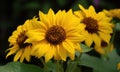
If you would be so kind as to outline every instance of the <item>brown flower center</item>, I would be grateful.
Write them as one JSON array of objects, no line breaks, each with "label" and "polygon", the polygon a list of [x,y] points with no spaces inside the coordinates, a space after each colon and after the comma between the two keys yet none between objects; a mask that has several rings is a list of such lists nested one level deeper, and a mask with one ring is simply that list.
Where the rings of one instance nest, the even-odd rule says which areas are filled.
[{"label": "brown flower center", "polygon": [[65,30],[60,26],[53,26],[51,27],[47,30],[46,35],[45,37],[48,42],[55,45],[60,44],[64,39],[65,41],[66,35]]},{"label": "brown flower center", "polygon": [[20,48],[24,48],[32,44],[30,43],[24,43],[27,38],[29,38],[25,35],[25,31],[21,32],[16,41],[17,41],[17,45],[18,44]]},{"label": "brown flower center", "polygon": [[104,41],[102,39],[101,45],[102,47],[106,47],[108,44]]},{"label": "brown flower center", "polygon": [[83,22],[86,26],[85,30],[86,30],[90,33],[97,33],[98,29],[98,27],[97,20],[94,19],[90,17],[87,17],[83,19],[82,24]]}]

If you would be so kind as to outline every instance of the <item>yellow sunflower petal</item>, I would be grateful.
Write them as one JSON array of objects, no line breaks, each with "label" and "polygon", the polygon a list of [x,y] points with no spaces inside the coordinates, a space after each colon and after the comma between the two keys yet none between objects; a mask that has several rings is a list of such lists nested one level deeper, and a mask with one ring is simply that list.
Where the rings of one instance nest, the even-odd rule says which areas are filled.
[{"label": "yellow sunflower petal", "polygon": [[65,49],[63,49],[65,48],[61,46],[59,47],[58,45],[57,50],[58,48],[58,53],[60,56],[62,60],[66,61],[67,53]]},{"label": "yellow sunflower petal", "polygon": [[108,34],[102,32],[99,32],[99,35],[101,38],[102,39],[106,42],[109,43],[110,41],[111,36],[112,35]]},{"label": "yellow sunflower petal", "polygon": [[48,16],[47,14],[50,24],[50,25],[54,25],[55,23],[55,17],[54,13],[52,9],[49,9],[48,14]]},{"label": "yellow sunflower petal", "polygon": [[101,54],[105,54],[105,53],[104,49],[99,46],[95,46],[95,50],[99,53]]},{"label": "yellow sunflower petal", "polygon": [[86,9],[81,5],[79,5],[79,8],[84,12],[86,12]]},{"label": "yellow sunflower petal", "polygon": [[46,14],[43,14],[40,10],[39,15],[40,19],[46,26],[48,29],[50,27],[50,23],[47,17],[46,18]]},{"label": "yellow sunflower petal", "polygon": [[39,45],[38,43],[38,45],[34,44],[31,51],[31,55],[35,55],[33,56],[38,55],[39,49],[38,51]]},{"label": "yellow sunflower petal", "polygon": [[[79,17],[78,19],[75,15],[74,17],[73,13],[71,9],[66,13],[64,14],[63,19],[61,23],[62,27],[65,27],[67,29],[72,27],[73,26],[78,25],[76,24],[80,22]],[[72,25],[72,26],[71,27],[71,25]],[[70,27],[69,28],[69,26],[70,26]]]},{"label": "yellow sunflower petal", "polygon": [[[16,31],[13,31],[12,35],[16,35],[17,36],[19,34],[21,34],[15,30]],[[19,26],[18,25],[18,27],[19,27]],[[21,26],[20,25],[20,27],[21,27]]]},{"label": "yellow sunflower petal", "polygon": [[7,50],[10,50],[6,56],[6,58],[11,55],[15,53],[18,49],[15,47],[13,47]]},{"label": "yellow sunflower petal", "polygon": [[27,31],[33,29],[39,28],[40,26],[39,22],[40,23],[38,20],[39,19],[34,17],[33,19],[27,20],[25,22],[23,25],[24,25],[23,28],[23,30]]},{"label": "yellow sunflower petal", "polygon": [[81,13],[81,11],[75,11],[74,14],[75,16],[81,19],[83,19],[83,17]]},{"label": "yellow sunflower petal", "polygon": [[63,11],[59,10],[56,14],[56,20],[55,21],[56,25],[61,25],[63,23],[61,23],[63,19],[64,13],[65,15],[65,11]]},{"label": "yellow sunflower petal", "polygon": [[26,30],[30,29],[28,28],[32,29],[32,27],[30,21],[31,20],[26,20],[24,24],[24,25],[23,29]]},{"label": "yellow sunflower petal", "polygon": [[101,42],[101,41],[100,37],[96,34],[92,34],[92,37],[94,42],[96,46],[100,46]]},{"label": "yellow sunflower petal", "polygon": [[[31,26],[28,27],[28,31],[29,29],[40,28],[40,20],[39,22],[37,17],[36,19],[34,16],[34,18],[30,20]],[[33,26],[32,28],[30,27]]]},{"label": "yellow sunflower petal", "polygon": [[69,28],[68,26],[67,30],[65,27],[65,29],[67,33],[67,35],[70,33],[78,32],[77,28],[76,30],[75,27],[71,27]]},{"label": "yellow sunflower petal", "polygon": [[85,43],[87,46],[91,46],[93,42],[93,38],[91,34],[88,34],[86,39],[85,42]]},{"label": "yellow sunflower petal", "polygon": [[22,54],[20,58],[20,62],[24,62],[23,61],[25,58],[25,51],[26,50],[22,49]]},{"label": "yellow sunflower petal", "polygon": [[27,47],[26,47],[24,51],[25,57],[28,62],[30,61],[30,52],[31,50],[29,46]]},{"label": "yellow sunflower petal", "polygon": [[72,54],[68,53],[69,56],[71,60],[74,60],[75,58],[75,54]]},{"label": "yellow sunflower petal", "polygon": [[39,50],[35,52],[39,52],[38,53],[37,57],[40,58],[40,57],[45,55],[50,49],[50,44],[45,42],[43,43],[42,41],[41,44],[34,46],[39,49],[36,50]]},{"label": "yellow sunflower petal", "polygon": [[41,30],[37,29],[38,30],[32,30],[26,33],[26,35],[30,38],[25,41],[26,42],[30,43],[36,41],[40,41],[44,39],[45,37],[45,33],[39,32]]},{"label": "yellow sunflower petal", "polygon": [[10,36],[8,40],[10,43],[16,43],[16,38],[19,36],[15,35],[14,36]]},{"label": "yellow sunflower petal", "polygon": [[91,17],[95,18],[96,16],[96,12],[93,6],[91,5],[88,10],[88,11],[90,11],[85,14],[89,17]]},{"label": "yellow sunflower petal", "polygon": [[80,46],[80,43],[75,43],[74,46],[75,46],[75,50],[81,52],[82,52],[82,50]]},{"label": "yellow sunflower petal", "polygon": [[70,41],[66,39],[62,44],[62,45],[66,51],[67,51],[72,54],[76,53],[75,52],[75,49],[73,45]]},{"label": "yellow sunflower petal", "polygon": [[23,49],[22,49],[18,51],[14,58],[14,61],[17,61],[21,56],[23,52]]},{"label": "yellow sunflower petal", "polygon": [[37,18],[34,18],[30,20],[26,20],[26,22],[22,25],[24,25],[23,28],[23,30],[28,31],[32,29],[41,29],[41,27],[44,31],[45,29],[46,31],[47,27],[43,22],[37,20]]},{"label": "yellow sunflower petal", "polygon": [[66,26],[68,27],[66,28],[65,28],[67,35],[74,33],[78,33],[78,34],[84,35],[84,33],[82,34],[82,33],[86,26],[83,24],[79,24],[79,22],[76,26],[72,25],[74,26],[70,25],[71,26],[73,27]]},{"label": "yellow sunflower petal", "polygon": [[17,28],[17,32],[15,33],[19,33],[22,32],[22,25],[19,25]]},{"label": "yellow sunflower petal", "polygon": [[58,47],[56,46],[52,46],[54,50],[54,59],[56,60],[60,60],[61,58],[58,53],[58,49],[59,45]]},{"label": "yellow sunflower petal", "polygon": [[71,33],[67,35],[67,39],[68,39],[73,42],[81,42],[85,40],[85,37],[82,35],[75,33],[77,34],[73,33]]},{"label": "yellow sunflower petal", "polygon": [[40,24],[35,26],[40,27],[38,28],[42,30],[40,31],[44,31],[43,32],[47,30],[47,26],[41,21],[38,23]]},{"label": "yellow sunflower petal", "polygon": [[99,23],[103,25],[99,25],[99,30],[105,33],[112,33],[113,32],[112,28],[109,24],[103,23]]},{"label": "yellow sunflower petal", "polygon": [[47,62],[53,57],[54,53],[54,49],[50,47],[46,54],[45,55],[45,62]]}]

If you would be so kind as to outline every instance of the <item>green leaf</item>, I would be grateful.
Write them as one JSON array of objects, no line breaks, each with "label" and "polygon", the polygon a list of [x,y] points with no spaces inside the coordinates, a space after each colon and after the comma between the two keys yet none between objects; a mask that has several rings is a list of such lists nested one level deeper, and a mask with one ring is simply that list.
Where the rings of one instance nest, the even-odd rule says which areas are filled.
[{"label": "green leaf", "polygon": [[45,72],[43,71],[42,70],[40,67],[34,65],[26,64],[18,62],[11,62],[5,65],[1,66],[0,67],[0,72]]},{"label": "green leaf", "polygon": [[55,72],[56,70],[56,64],[51,61],[47,62],[46,64],[48,71],[45,72],[51,72],[49,71]]},{"label": "green leaf", "polygon": [[118,23],[116,23],[116,30],[119,31],[120,31],[120,22]]},{"label": "green leaf", "polygon": [[81,48],[82,48],[82,52],[88,52],[92,50],[94,48],[89,47],[84,44],[80,44]]},{"label": "green leaf", "polygon": [[67,72],[72,72],[74,67],[75,67],[75,64],[77,63],[70,61],[68,61],[68,65],[66,71]]},{"label": "green leaf", "polygon": [[117,54],[115,50],[114,50],[108,55],[109,59],[107,60],[103,60],[103,59],[88,55],[89,54],[83,54],[80,61],[79,62],[80,65],[86,66],[94,69],[94,72],[118,72],[117,69],[117,64],[120,60],[120,58]]},{"label": "green leaf", "polygon": [[80,69],[80,67],[75,64],[78,64],[74,61],[69,61],[68,64],[66,71],[67,72],[81,72]]},{"label": "green leaf", "polygon": [[112,68],[116,69],[117,64],[120,62],[120,55],[119,57],[116,51],[117,50],[114,50],[108,55],[109,58],[109,62],[112,66]]},{"label": "green leaf", "polygon": [[56,72],[57,67],[59,71],[59,72],[63,72],[63,65],[62,67],[63,62],[61,61],[62,62],[58,61],[59,62],[55,61],[51,61],[50,59],[50,61],[46,63],[46,64],[48,71],[45,72]]}]

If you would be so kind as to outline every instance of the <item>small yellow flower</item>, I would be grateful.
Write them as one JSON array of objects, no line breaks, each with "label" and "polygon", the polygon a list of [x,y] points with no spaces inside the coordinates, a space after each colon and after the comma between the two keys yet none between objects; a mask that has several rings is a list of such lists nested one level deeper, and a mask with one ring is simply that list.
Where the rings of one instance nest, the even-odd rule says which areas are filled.
[{"label": "small yellow flower", "polygon": [[73,61],[75,55],[75,51],[81,51],[81,49],[79,45],[79,43],[83,41],[85,39],[83,35],[81,35],[80,31],[84,29],[84,26],[81,26],[79,23],[79,19],[73,15],[72,10],[70,10],[67,12],[63,10],[64,11],[59,10],[55,15],[52,9],[50,9],[47,14],[42,13],[41,11],[39,12],[40,20],[40,24],[39,24],[37,29],[29,31],[27,34],[27,36],[30,38],[25,42],[35,43],[34,47],[32,51],[32,54],[37,57],[39,58],[43,56],[45,57],[45,62],[49,61],[52,57],[53,58],[56,60],[62,60],[66,61],[66,57],[70,57]]},{"label": "small yellow flower", "polygon": [[103,10],[106,14],[106,15],[110,17],[119,18],[120,20],[120,9],[113,9],[109,10]]},{"label": "small yellow flower", "polygon": [[112,18],[107,17],[104,13],[105,12],[102,12],[96,13],[94,8],[95,7],[91,6],[87,9],[83,8],[83,6],[79,5],[79,8],[82,10],[78,11],[74,11],[76,12],[74,13],[76,17],[77,17],[82,21],[80,23],[86,26],[83,32],[83,35],[84,33],[86,37],[85,44],[88,46],[90,46],[94,44],[98,46],[101,46],[101,41],[104,41],[108,44],[110,40],[111,36],[110,34],[113,32],[112,29],[112,24],[110,23],[111,19]]},{"label": "small yellow flower", "polygon": [[109,45],[105,42],[103,40],[101,43],[101,46],[95,46],[95,50],[100,54],[106,54],[112,51],[113,51],[114,47],[113,44]]},{"label": "small yellow flower", "polygon": [[14,61],[18,61],[20,58],[20,62],[23,62],[24,58],[25,59],[28,61],[30,61],[30,57],[31,53],[32,45],[31,43],[27,43],[25,42],[28,38],[26,34],[29,30],[31,30],[34,25],[34,24],[38,23],[36,18],[31,19],[33,20],[28,20],[23,24],[25,25],[20,25],[16,28],[18,29],[16,30],[12,33],[12,37],[11,35],[8,40],[10,43],[10,48],[6,50],[9,51],[7,55],[6,54],[6,58],[11,55],[13,54],[17,54],[14,56]]},{"label": "small yellow flower", "polygon": [[120,70],[120,61],[117,65],[117,70]]}]

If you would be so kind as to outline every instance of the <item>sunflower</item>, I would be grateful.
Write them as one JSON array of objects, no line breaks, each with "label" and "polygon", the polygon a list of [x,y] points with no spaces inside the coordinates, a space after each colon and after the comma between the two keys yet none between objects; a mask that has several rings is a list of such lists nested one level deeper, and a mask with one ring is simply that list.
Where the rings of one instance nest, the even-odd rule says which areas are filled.
[{"label": "sunflower", "polygon": [[32,51],[32,54],[37,57],[39,58],[43,56],[44,58],[45,56],[45,62],[46,62],[53,58],[56,60],[64,60],[65,62],[66,58],[67,57],[71,57],[69,58],[73,60],[75,55],[75,51],[81,51],[81,49],[79,43],[85,39],[83,35],[80,33],[84,28],[84,26],[79,24],[79,19],[73,15],[72,10],[69,10],[67,13],[64,9],[63,11],[60,10],[55,14],[52,9],[50,9],[47,14],[45,14],[40,11],[39,13],[40,19],[40,23],[37,29],[29,31],[28,33],[27,31],[27,36],[30,38],[25,42],[35,43],[34,48]]},{"label": "sunflower", "polygon": [[120,70],[120,61],[117,65],[117,70]]},{"label": "sunflower", "polygon": [[8,40],[10,43],[10,48],[6,50],[9,51],[7,55],[6,54],[6,58],[11,55],[13,54],[17,54],[14,56],[14,61],[18,61],[20,58],[20,62],[23,62],[24,58],[25,59],[28,61],[30,61],[30,57],[32,46],[32,44],[30,43],[25,42],[28,38],[26,34],[26,32],[27,32],[31,29],[33,29],[31,28],[35,25],[33,24],[38,23],[40,22],[37,22],[37,18],[34,18],[30,20],[26,20],[26,21],[23,25],[19,25],[17,28],[17,30],[16,30],[12,33],[12,37],[11,35]]},{"label": "sunflower", "polygon": [[103,10],[107,16],[116,18],[120,19],[120,9],[113,9],[109,10]]},{"label": "sunflower", "polygon": [[83,6],[79,5],[80,10],[81,9],[80,11],[76,11],[74,12],[75,16],[79,18],[81,20],[80,23],[86,26],[85,27],[85,28],[82,33],[85,34],[86,38],[85,40],[85,44],[88,46],[97,45],[97,48],[99,45],[99,47],[101,46],[101,42],[103,41],[107,43],[108,44],[110,40],[111,36],[110,34],[113,32],[112,29],[112,24],[110,23],[111,19],[112,18],[107,17],[104,13],[105,12],[102,12],[96,13],[94,8],[95,7],[91,6],[87,9],[86,10]]},{"label": "sunflower", "polygon": [[98,53],[103,55],[106,54],[111,53],[109,52],[113,51],[114,47],[113,44],[109,44],[109,46],[106,42],[102,41],[101,44],[101,46],[95,46],[95,49]]}]

